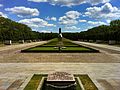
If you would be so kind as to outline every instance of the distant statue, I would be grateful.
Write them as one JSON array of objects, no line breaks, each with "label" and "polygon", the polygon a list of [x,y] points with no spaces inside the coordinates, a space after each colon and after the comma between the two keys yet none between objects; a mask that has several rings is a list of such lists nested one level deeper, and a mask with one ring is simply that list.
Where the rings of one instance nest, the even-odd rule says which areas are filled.
[{"label": "distant statue", "polygon": [[62,41],[62,37],[63,37],[61,32],[61,28],[59,28],[59,36],[58,37],[59,41]]},{"label": "distant statue", "polygon": [[59,32],[58,39],[58,44],[59,52],[61,52],[61,49],[63,45],[62,39],[63,37],[61,32],[61,28],[59,28]]},{"label": "distant statue", "polygon": [[61,28],[59,28],[59,35],[61,32]]}]

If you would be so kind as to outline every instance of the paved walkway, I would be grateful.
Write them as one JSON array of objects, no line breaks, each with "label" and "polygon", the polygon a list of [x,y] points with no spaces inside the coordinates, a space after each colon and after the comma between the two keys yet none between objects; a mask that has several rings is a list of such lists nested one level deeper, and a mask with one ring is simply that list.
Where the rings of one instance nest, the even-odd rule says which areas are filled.
[{"label": "paved walkway", "polygon": [[[34,45],[39,44],[46,43],[44,42],[40,42],[38,43],[31,43],[30,45],[26,44],[25,43],[22,47],[21,45],[15,46],[0,47],[1,51],[0,52],[1,54],[0,59],[4,60],[0,62],[4,62],[2,63],[0,63],[0,90],[19,90],[20,86],[30,77],[34,74],[46,74],[50,73],[54,71],[66,71],[73,74],[88,74],[90,77],[100,90],[119,90],[120,88],[120,58],[120,54],[117,53],[117,54],[113,52],[112,55],[109,51],[108,49],[107,54],[103,52],[96,54],[82,54],[76,53],[72,54],[68,53],[67,54],[63,53],[62,54],[56,53],[58,54],[52,53],[53,54],[49,53],[45,54],[46,53],[42,53],[32,54],[34,53],[28,54],[22,54],[18,52],[16,54],[16,51],[19,51],[24,48],[27,48]],[[109,46],[107,44],[107,46],[90,43],[91,46],[94,46],[111,49],[117,51],[119,51],[119,47]],[[69,63],[69,61],[60,61],[56,63],[52,63],[51,61],[48,61],[48,59],[58,60],[58,59],[61,60],[65,58],[66,59],[70,59],[74,62]],[[46,59],[47,57],[47,60],[44,64],[43,62],[39,63],[33,63],[37,61],[33,61],[36,60],[38,61]],[[22,61],[19,60],[21,60],[25,60],[29,61],[31,59],[30,63],[17,63]],[[14,61],[14,63],[10,63],[6,63],[6,58],[10,62]],[[84,63],[78,62],[75,61],[78,60],[83,60]],[[91,64],[95,58],[96,62],[92,63]],[[105,50],[106,52],[106,49],[102,49],[103,51]],[[18,61],[15,62],[18,58],[19,59]],[[108,61],[105,64],[104,62]],[[99,63],[102,61],[103,63]],[[15,58],[16,56],[17,58],[17,59]],[[44,55],[44,59],[43,57]],[[88,62],[89,60],[89,64]]]},{"label": "paved walkway", "polygon": [[[73,74],[88,74],[90,77],[100,89],[106,88],[108,88],[104,90],[108,90],[109,87],[105,86],[106,85],[110,84],[110,86],[116,89],[112,89],[115,90],[120,90],[115,88],[120,88],[119,83],[120,85],[120,64],[118,63],[106,63],[108,64],[100,63],[99,64],[93,63],[6,63],[8,64],[4,63],[6,64],[0,64],[0,90],[4,90],[10,87],[16,80],[22,82],[23,82],[30,76],[34,74],[46,74],[50,73],[54,71],[66,71]],[[17,90],[16,88],[15,90]],[[105,83],[107,84],[104,84]]]},{"label": "paved walkway", "polygon": [[99,44],[86,42],[74,41],[74,42],[79,44],[91,46],[96,47],[102,49],[100,48],[107,49],[120,52],[120,47],[115,46],[111,45]]},{"label": "paved walkway", "polygon": [[42,42],[31,43],[25,44],[15,45],[3,47],[0,47],[0,63],[35,63],[52,62],[59,62],[57,63],[63,62],[67,62],[65,63],[69,62],[74,63],[74,62],[83,63],[120,63],[120,54],[112,53],[112,54],[108,52],[109,53],[104,52],[100,53],[20,53],[21,49],[23,49],[35,46],[40,44],[45,43],[44,41]]},{"label": "paved walkway", "polygon": [[47,41],[42,41],[38,42],[26,43],[22,44],[10,45],[1,46],[0,49],[0,51],[10,50],[15,49],[19,49],[32,46],[34,45],[38,45],[46,42]]}]

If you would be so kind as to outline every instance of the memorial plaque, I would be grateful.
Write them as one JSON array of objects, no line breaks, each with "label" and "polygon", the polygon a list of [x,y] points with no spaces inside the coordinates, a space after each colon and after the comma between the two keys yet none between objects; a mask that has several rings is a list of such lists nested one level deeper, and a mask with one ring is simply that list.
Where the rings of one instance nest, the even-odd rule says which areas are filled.
[{"label": "memorial plaque", "polygon": [[65,89],[70,90],[75,90],[76,86],[75,79],[73,75],[66,72],[55,72],[53,73],[48,75],[46,83],[47,82],[47,84],[46,85],[48,86],[46,86],[47,90],[67,90]]}]

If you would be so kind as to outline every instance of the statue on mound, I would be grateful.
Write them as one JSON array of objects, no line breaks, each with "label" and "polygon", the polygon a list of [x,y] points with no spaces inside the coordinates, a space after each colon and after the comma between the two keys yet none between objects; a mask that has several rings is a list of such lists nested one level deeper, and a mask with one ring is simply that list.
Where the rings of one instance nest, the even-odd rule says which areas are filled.
[{"label": "statue on mound", "polygon": [[63,47],[63,40],[62,42],[63,37],[61,32],[61,28],[59,28],[59,32],[58,39],[58,44],[57,45],[59,49],[59,52],[61,52],[61,48]]},{"label": "statue on mound", "polygon": [[59,36],[58,37],[59,41],[62,41],[63,35],[62,37],[61,28],[59,28]]}]

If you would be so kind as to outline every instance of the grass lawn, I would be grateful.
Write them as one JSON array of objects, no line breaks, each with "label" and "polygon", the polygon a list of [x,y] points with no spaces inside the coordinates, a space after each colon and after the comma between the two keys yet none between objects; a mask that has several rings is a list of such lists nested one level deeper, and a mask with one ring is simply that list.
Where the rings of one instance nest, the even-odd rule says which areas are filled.
[{"label": "grass lawn", "polygon": [[[71,52],[69,53],[74,52],[81,52],[79,53],[84,52],[97,52],[99,51],[90,48],[84,47],[80,45],[73,43],[71,42],[73,41],[63,38],[63,42],[62,40],[63,44],[62,46],[67,48],[61,48],[61,52]],[[58,38],[54,38],[56,39],[53,39],[49,41],[48,42],[48,43],[38,46],[24,50],[21,51],[23,52],[59,52],[59,49],[54,47],[57,47],[58,43]]]},{"label": "grass lawn", "polygon": [[44,46],[56,46],[57,44],[57,42],[55,41],[51,41],[53,42],[48,42],[47,44],[41,45]]},{"label": "grass lawn", "polygon": [[86,89],[84,90],[98,90],[98,89],[92,81],[88,75],[79,75],[79,77],[82,83],[84,88]]},{"label": "grass lawn", "polygon": [[24,89],[25,90],[37,90],[39,84],[43,76],[41,75],[37,75],[35,74],[31,79],[27,85]]},{"label": "grass lawn", "polygon": [[[51,47],[41,46],[39,47],[35,47],[27,49],[24,51],[23,49],[23,52],[59,52],[59,49],[55,47],[49,46]],[[74,52],[81,52],[79,53],[84,52],[98,52],[96,51],[95,51],[92,49],[84,47],[77,47],[79,46],[75,47],[76,46],[72,47],[68,46],[70,47],[62,48],[61,47],[61,52],[71,52],[69,53]]]},{"label": "grass lawn", "polygon": [[[63,42],[64,46],[78,46],[80,45],[70,42],[72,41],[64,38],[63,37]],[[58,40],[57,38],[50,40],[48,43],[43,45],[44,46],[57,46]]]},{"label": "grass lawn", "polygon": [[43,46],[56,46],[58,42],[58,38],[55,38],[51,40],[47,43],[42,45]]},{"label": "grass lawn", "polygon": [[67,47],[64,49],[61,50],[64,51],[68,50],[69,52],[69,50],[72,51],[90,51],[90,49],[89,48],[81,47]]},{"label": "grass lawn", "polygon": [[53,47],[49,46],[51,47],[40,46],[38,47],[39,46],[35,47],[23,50],[20,52],[25,52],[30,53],[28,52],[33,53],[46,52],[58,52],[58,48]]},{"label": "grass lawn", "polygon": [[35,47],[27,50],[30,50],[35,51],[44,50],[47,51],[45,50],[55,51],[59,49],[52,47]]}]

